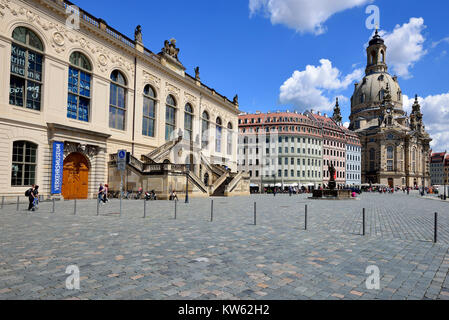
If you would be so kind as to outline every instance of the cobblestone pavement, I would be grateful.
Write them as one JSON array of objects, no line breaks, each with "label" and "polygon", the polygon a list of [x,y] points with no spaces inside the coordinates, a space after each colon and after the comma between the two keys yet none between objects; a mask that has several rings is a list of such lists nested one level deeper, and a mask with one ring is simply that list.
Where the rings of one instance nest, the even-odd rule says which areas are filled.
[{"label": "cobblestone pavement", "polygon": [[[389,195],[363,194],[359,200],[343,201],[312,201],[303,196],[278,195],[229,198],[214,198],[214,214],[212,223],[210,215],[211,199],[191,199],[190,205],[178,201],[176,220],[174,213],[175,203],[167,201],[147,202],[147,217],[143,219],[144,201],[123,200],[123,213],[119,215],[119,200],[114,200],[100,208],[100,214],[96,217],[96,201],[77,201],[77,212],[74,216],[74,201],[56,202],[56,213],[51,213],[52,203],[41,203],[39,211],[28,213],[24,204],[17,213],[15,205],[4,206],[0,213],[0,299],[275,299],[449,299],[449,204],[401,194]],[[80,290],[66,290],[66,267],[75,264],[80,268]],[[368,276],[365,271],[371,264],[380,268],[380,290],[368,290],[365,283]],[[438,244],[433,243],[434,212],[439,212]],[[366,208],[366,236],[362,236],[362,208]],[[304,230],[304,206],[308,205],[308,231]],[[257,202],[257,225],[254,224],[253,202]]]}]

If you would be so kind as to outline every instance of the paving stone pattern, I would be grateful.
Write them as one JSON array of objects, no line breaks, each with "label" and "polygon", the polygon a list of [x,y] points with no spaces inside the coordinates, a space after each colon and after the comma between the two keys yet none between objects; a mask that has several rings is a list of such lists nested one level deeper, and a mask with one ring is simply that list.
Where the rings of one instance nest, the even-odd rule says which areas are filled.
[{"label": "paving stone pattern", "polygon": [[[96,216],[96,201],[77,201],[77,212],[74,216],[74,201],[56,202],[56,212],[52,214],[52,203],[42,203],[37,212],[26,212],[26,204],[21,204],[19,213],[14,205],[5,205],[0,211],[0,299],[250,299],[292,299],[396,299],[449,299],[449,204],[409,195],[397,194],[393,195],[363,194],[359,200],[343,201],[311,201],[306,196],[270,195],[255,195],[250,197],[214,198],[214,220],[210,222],[210,199],[191,199],[190,204],[178,201],[176,221],[174,216],[175,203],[167,201],[147,201],[147,216],[143,219],[144,202],[135,200],[123,200],[121,217],[119,201],[114,200],[100,207],[100,213]],[[380,268],[380,290],[367,290],[365,268],[374,264]],[[80,268],[80,290],[67,290],[66,285],[66,267],[74,264]],[[438,243],[433,244],[434,211],[439,213]],[[362,208],[366,208],[366,236],[362,236]],[[304,230],[304,206],[308,205],[308,231]],[[253,203],[257,201],[257,225],[254,225]]]}]

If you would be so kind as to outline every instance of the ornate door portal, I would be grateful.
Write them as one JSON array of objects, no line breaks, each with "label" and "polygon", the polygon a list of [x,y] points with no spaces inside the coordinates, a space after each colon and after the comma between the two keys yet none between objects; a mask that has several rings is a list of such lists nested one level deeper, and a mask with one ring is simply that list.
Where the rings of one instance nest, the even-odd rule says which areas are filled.
[{"label": "ornate door portal", "polygon": [[80,153],[71,153],[64,161],[63,179],[62,192],[63,197],[67,200],[78,199],[88,199],[89,171],[89,167],[88,162],[84,155]]}]

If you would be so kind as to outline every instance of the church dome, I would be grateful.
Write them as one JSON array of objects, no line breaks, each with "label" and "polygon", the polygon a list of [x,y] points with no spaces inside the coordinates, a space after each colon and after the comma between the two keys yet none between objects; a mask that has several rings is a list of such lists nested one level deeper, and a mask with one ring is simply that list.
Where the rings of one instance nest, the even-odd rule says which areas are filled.
[{"label": "church dome", "polygon": [[367,63],[365,72],[365,76],[360,83],[356,83],[354,93],[351,99],[351,110],[353,115],[358,115],[362,116],[366,109],[372,118],[372,110],[378,109],[384,99],[385,94],[388,90],[391,97],[391,102],[394,106],[394,109],[399,111],[399,113],[403,113],[402,104],[402,92],[396,76],[392,77],[388,72],[388,68],[386,60],[387,47],[377,31],[369,43],[367,50]]},{"label": "church dome", "polygon": [[392,101],[396,108],[402,108],[402,92],[396,77],[393,77],[389,74],[385,72],[380,72],[378,73],[373,73],[365,76],[361,82],[356,84],[355,90],[352,99],[352,109],[363,109],[363,105],[367,108],[371,108],[375,105],[379,106],[383,99],[388,86],[392,100]]}]

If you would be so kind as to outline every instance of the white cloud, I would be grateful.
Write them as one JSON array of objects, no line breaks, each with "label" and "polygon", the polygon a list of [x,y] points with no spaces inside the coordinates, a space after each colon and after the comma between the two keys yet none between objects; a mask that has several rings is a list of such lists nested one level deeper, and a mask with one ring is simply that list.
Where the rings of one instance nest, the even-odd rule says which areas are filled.
[{"label": "white cloud", "polygon": [[251,15],[253,15],[260,11],[264,12],[271,21],[272,24],[283,24],[302,33],[308,32],[318,35],[324,33],[326,29],[323,24],[334,14],[359,6],[372,2],[373,0],[312,0],[249,0],[249,7]]},{"label": "white cloud", "polygon": [[402,25],[396,25],[392,33],[384,32],[379,33],[383,37],[388,48],[387,57],[387,62],[392,68],[395,74],[404,78],[411,78],[410,70],[414,65],[417,62],[427,53],[423,46],[425,39],[422,33],[426,27],[423,18],[410,18],[409,22]]},{"label": "white cloud", "polygon": [[442,43],[448,43],[449,45],[449,37],[445,37],[447,38],[444,38],[438,41],[432,43],[432,48],[434,48],[441,44]]},{"label": "white cloud", "polygon": [[361,78],[363,74],[363,69],[356,69],[350,74],[343,76],[339,70],[332,66],[332,62],[326,59],[320,59],[320,66],[307,65],[304,71],[294,71],[292,75],[280,88],[280,95],[279,100],[281,104],[291,104],[301,111],[309,109],[324,111],[332,110],[335,103],[334,100],[329,100],[328,96],[332,94],[334,98],[338,96],[341,102],[349,101],[347,97],[335,95],[338,90],[344,90],[356,80]]},{"label": "white cloud", "polygon": [[343,126],[347,128],[349,128],[350,124],[350,122],[344,122]]},{"label": "white cloud", "polygon": [[[421,111],[424,116],[424,124],[432,139],[431,146],[435,152],[441,152],[449,149],[449,93],[444,93],[446,94],[432,95],[423,98],[419,97],[418,100],[421,106]],[[410,114],[415,99],[404,95],[404,110]]]}]

